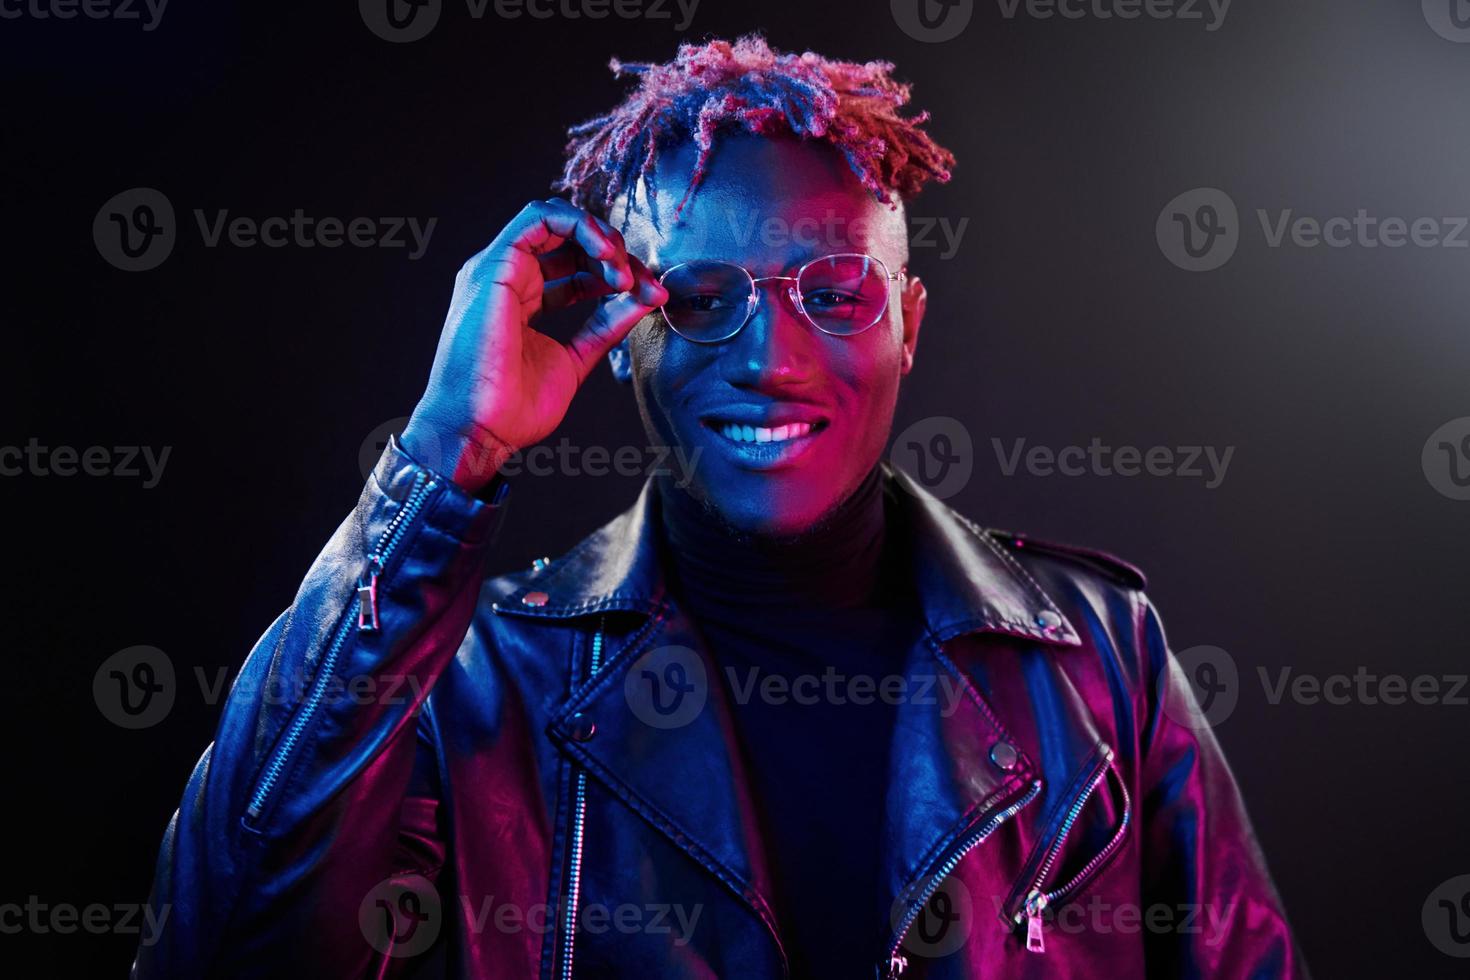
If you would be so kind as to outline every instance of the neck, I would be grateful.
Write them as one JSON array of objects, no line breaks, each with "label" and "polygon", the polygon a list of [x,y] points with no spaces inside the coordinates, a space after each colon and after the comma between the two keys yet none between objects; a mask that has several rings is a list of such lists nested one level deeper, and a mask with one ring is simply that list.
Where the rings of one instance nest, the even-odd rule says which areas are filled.
[{"label": "neck", "polygon": [[875,465],[858,487],[817,524],[796,535],[780,537],[745,533],[730,526],[710,507],[666,479],[659,479],[660,512],[668,563],[676,590],[695,607],[710,603],[738,604],[745,607],[773,607],[799,605],[847,608],[868,604],[878,588],[885,540],[884,496],[880,469]]}]

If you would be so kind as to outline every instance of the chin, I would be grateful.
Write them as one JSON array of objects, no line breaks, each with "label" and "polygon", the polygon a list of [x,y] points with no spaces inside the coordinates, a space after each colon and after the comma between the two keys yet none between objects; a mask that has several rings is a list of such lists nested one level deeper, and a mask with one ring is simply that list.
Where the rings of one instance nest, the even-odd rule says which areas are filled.
[{"label": "chin", "polygon": [[718,488],[706,488],[706,501],[730,528],[740,533],[754,536],[784,538],[798,537],[817,526],[840,500],[840,495],[828,488],[814,488],[806,480],[801,487],[781,487],[772,484],[788,482],[775,476],[749,476],[726,482]]}]

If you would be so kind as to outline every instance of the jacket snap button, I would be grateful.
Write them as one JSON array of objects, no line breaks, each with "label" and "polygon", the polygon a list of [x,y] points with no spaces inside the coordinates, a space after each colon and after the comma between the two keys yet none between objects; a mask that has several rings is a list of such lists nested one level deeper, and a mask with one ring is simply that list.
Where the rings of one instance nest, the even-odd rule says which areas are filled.
[{"label": "jacket snap button", "polygon": [[547,593],[540,591],[533,591],[525,594],[521,600],[524,605],[535,607],[540,607],[545,605],[549,598]]},{"label": "jacket snap button", "polygon": [[571,734],[574,740],[585,743],[593,738],[596,732],[596,724],[583,713],[579,712],[571,717]]},{"label": "jacket snap button", "polygon": [[1012,770],[1018,762],[1018,754],[1016,750],[1010,743],[1002,741],[994,744],[989,751],[990,760],[998,767],[1004,770]]},{"label": "jacket snap button", "polygon": [[1056,613],[1048,609],[1044,609],[1037,614],[1036,619],[1036,623],[1046,630],[1053,630],[1060,626],[1061,622],[1060,616]]}]

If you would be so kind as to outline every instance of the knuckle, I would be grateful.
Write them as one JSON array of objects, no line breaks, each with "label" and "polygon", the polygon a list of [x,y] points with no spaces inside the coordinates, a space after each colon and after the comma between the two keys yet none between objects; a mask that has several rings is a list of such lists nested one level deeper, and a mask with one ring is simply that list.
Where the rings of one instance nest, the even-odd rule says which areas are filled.
[{"label": "knuckle", "polygon": [[458,271],[458,278],[472,278],[480,274],[485,266],[490,262],[496,250],[493,244],[466,258]]}]

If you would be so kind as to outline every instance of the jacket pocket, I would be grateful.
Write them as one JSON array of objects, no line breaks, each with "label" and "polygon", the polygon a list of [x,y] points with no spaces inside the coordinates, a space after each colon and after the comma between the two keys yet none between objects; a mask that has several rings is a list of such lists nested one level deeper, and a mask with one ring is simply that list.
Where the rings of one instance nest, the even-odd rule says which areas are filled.
[{"label": "jacket pocket", "polygon": [[1046,951],[1042,914],[1048,909],[1069,901],[1081,893],[1108,865],[1125,844],[1132,820],[1132,801],[1125,782],[1117,768],[1114,751],[1105,743],[1099,743],[1079,792],[1065,812],[1058,829],[1039,854],[1039,862],[1028,862],[1028,872],[1017,882],[1008,911],[1014,925],[1026,925],[1026,949],[1038,953]]}]

